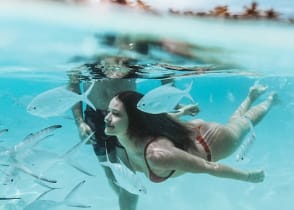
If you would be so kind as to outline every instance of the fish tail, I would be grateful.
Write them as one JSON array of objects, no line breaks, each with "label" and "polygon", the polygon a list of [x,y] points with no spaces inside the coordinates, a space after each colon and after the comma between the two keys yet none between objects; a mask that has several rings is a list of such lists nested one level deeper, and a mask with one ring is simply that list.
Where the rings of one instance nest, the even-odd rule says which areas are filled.
[{"label": "fish tail", "polygon": [[88,97],[92,90],[94,86],[95,82],[92,82],[92,84],[90,86],[82,96],[83,97],[83,101],[89,105],[93,110],[96,110],[96,108],[92,102],[88,99]]},{"label": "fish tail", "polygon": [[190,100],[192,101],[190,102],[197,103],[195,101],[190,94],[190,92],[192,88],[193,84],[193,80],[192,80],[184,91],[185,92],[185,96]]},{"label": "fish tail", "polygon": [[92,102],[87,98],[85,98],[84,102],[88,104],[92,109],[96,111],[96,108]]},{"label": "fish tail", "polygon": [[185,90],[186,93],[189,93],[191,91],[193,84],[193,79],[189,84]]}]

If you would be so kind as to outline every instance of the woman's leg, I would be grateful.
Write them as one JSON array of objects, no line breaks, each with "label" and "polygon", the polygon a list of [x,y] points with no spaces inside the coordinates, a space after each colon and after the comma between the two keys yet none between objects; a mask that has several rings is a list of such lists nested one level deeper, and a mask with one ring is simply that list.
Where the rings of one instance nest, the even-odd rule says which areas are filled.
[{"label": "woman's leg", "polygon": [[137,205],[139,196],[134,194],[132,194],[122,188],[120,188],[119,198],[119,202],[120,210],[136,210]]},{"label": "woman's leg", "polygon": [[[243,114],[243,116],[232,118],[230,122],[223,128],[221,137],[217,144],[215,144],[216,150],[218,148],[223,152],[219,152],[220,155],[215,158],[217,159],[221,159],[228,156],[234,152],[242,143],[245,136],[250,130],[252,125],[256,125],[267,113],[277,98],[277,93],[271,93],[266,100],[257,105],[253,107],[249,108],[249,110]],[[249,96],[245,100],[245,106],[246,106],[253,101],[249,92]]]},{"label": "woman's leg", "polygon": [[[226,135],[227,141],[223,138],[223,142],[227,142],[226,146],[228,150],[227,155],[228,155],[234,152],[241,144],[246,134],[250,131],[251,127],[251,125],[256,125],[267,113],[270,109],[273,104],[276,100],[277,96],[276,93],[271,93],[266,100],[255,106],[251,108],[245,113],[243,117],[240,117],[235,119],[231,121],[225,126],[227,128],[222,132],[227,132],[227,137]],[[231,142],[227,140],[231,138]],[[222,144],[225,145],[225,143]]]},{"label": "woman's leg", "polygon": [[253,125],[256,125],[267,113],[270,109],[272,105],[276,100],[277,99],[277,95],[274,91],[273,93],[271,93],[265,101],[249,109],[244,115],[246,118],[250,120]]},{"label": "woman's leg", "polygon": [[236,120],[236,119],[244,116],[244,115],[248,110],[253,102],[263,93],[267,90],[267,86],[256,84],[249,89],[249,91],[248,95],[237,109],[233,114],[230,119],[229,122]]}]

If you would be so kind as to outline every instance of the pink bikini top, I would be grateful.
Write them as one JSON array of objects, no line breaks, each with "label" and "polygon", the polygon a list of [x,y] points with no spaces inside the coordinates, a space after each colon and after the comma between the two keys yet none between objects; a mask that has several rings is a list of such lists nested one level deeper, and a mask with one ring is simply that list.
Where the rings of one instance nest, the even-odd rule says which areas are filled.
[{"label": "pink bikini top", "polygon": [[146,145],[144,149],[144,158],[146,165],[148,169],[149,175],[149,179],[153,182],[157,183],[165,181],[167,179],[172,176],[175,172],[175,170],[173,170],[165,177],[161,177],[155,174],[151,169],[147,161],[146,156],[146,152],[148,147],[150,143],[151,143],[156,139],[153,139],[149,141]]}]

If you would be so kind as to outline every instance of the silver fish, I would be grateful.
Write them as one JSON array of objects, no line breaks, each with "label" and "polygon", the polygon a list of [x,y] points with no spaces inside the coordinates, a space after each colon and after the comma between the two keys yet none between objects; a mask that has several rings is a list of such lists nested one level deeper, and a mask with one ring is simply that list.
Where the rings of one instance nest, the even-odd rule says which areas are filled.
[{"label": "silver fish", "polygon": [[3,148],[1,152],[0,153],[0,157],[3,156],[7,156],[16,157],[18,153],[24,152],[28,149],[30,149],[39,143],[43,140],[52,135],[51,133],[55,130],[62,127],[61,125],[54,125],[43,129],[35,133],[32,133],[28,135],[19,143],[13,146],[12,148],[4,150]]},{"label": "silver fish", "polygon": [[174,109],[178,104],[183,97],[185,97],[189,99],[192,103],[195,103],[194,99],[193,99],[189,93],[192,87],[192,81],[189,86],[184,90],[181,90],[177,88],[172,86],[172,83],[167,84],[154,89],[150,91],[141,98],[137,105],[137,108],[142,111],[145,112],[152,114],[155,114],[171,112],[175,112],[176,110]]},{"label": "silver fish", "polygon": [[52,183],[57,183],[57,181],[52,179],[47,178],[41,175],[36,174],[33,172],[28,168],[22,164],[16,163],[16,162],[6,166],[8,167],[5,171],[0,169],[0,172],[4,174],[4,177],[1,183],[1,184],[6,185],[12,184],[16,182],[18,173],[20,171],[36,179],[47,182]]},{"label": "silver fish", "polygon": [[110,162],[109,157],[107,152],[106,155],[107,160],[104,162],[100,162],[101,166],[109,167],[112,171],[116,180],[115,184],[133,194],[137,194],[138,195],[147,193],[146,187],[142,184],[140,179],[139,179],[138,175],[125,166],[122,161],[119,161],[119,163],[114,163]]},{"label": "silver fish", "polygon": [[15,177],[19,171],[20,171],[29,175],[37,179],[52,183],[56,183],[58,181],[49,179],[40,175],[38,175],[34,173],[22,163],[22,160],[30,153],[29,151],[37,144],[41,141],[52,135],[52,132],[57,129],[62,127],[60,126],[62,125],[54,125],[43,129],[35,133],[30,134],[22,140],[22,141],[11,148],[3,150],[0,153],[0,157],[2,158],[6,158],[8,162],[7,167],[8,167],[5,171],[5,176],[3,182],[2,180],[2,184],[6,185],[15,179]]},{"label": "silver fish", "polygon": [[69,207],[86,208],[91,208],[91,206],[89,205],[78,203],[71,202],[72,198],[77,191],[85,182],[85,180],[83,180],[83,181],[77,184],[67,195],[62,201],[46,200],[42,200],[41,197],[42,197],[49,192],[47,191],[44,193],[43,193],[36,199],[32,202],[26,206],[25,206],[23,210],[44,210],[53,209],[64,205]]},{"label": "silver fish", "polygon": [[78,102],[82,101],[86,103],[90,106],[95,110],[95,107],[89,99],[87,98],[93,87],[95,83],[93,82],[86,92],[82,94],[78,94],[71,91],[66,88],[66,86],[63,86],[48,90],[38,95],[34,98],[32,100],[28,105],[27,108],[27,112],[33,115],[41,117],[46,118],[54,116],[59,116],[63,114]]},{"label": "silver fish", "polygon": [[80,172],[88,176],[95,176],[95,175],[89,172],[81,166],[75,161],[71,159],[71,157],[78,149],[79,148],[91,139],[91,138],[94,134],[94,132],[82,141],[80,141],[70,148],[63,154],[61,155],[48,152],[49,151],[34,149],[32,150],[32,154],[28,156],[23,158],[25,161],[30,163],[30,165],[39,165],[35,163],[37,162],[36,161],[40,162],[40,164],[38,164],[42,166],[42,173],[43,173],[48,170],[48,169],[61,162],[68,164]]}]

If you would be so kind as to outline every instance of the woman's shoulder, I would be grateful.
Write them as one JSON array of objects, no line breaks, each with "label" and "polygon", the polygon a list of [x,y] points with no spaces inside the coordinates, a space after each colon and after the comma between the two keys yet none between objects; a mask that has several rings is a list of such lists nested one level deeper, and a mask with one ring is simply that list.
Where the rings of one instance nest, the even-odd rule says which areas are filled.
[{"label": "woman's shoulder", "polygon": [[145,150],[145,157],[152,162],[152,161],[157,162],[160,160],[163,160],[171,151],[175,146],[174,145],[168,138],[164,137],[157,137],[155,138],[154,138],[146,145]]},{"label": "woman's shoulder", "polygon": [[205,123],[205,121],[201,119],[194,119],[190,121],[187,123],[194,126],[203,125],[201,124]]},{"label": "woman's shoulder", "polygon": [[174,146],[173,142],[168,138],[163,136],[157,136],[159,137],[154,137],[150,138],[147,142],[145,146],[148,151],[158,150],[160,148],[168,148]]}]

